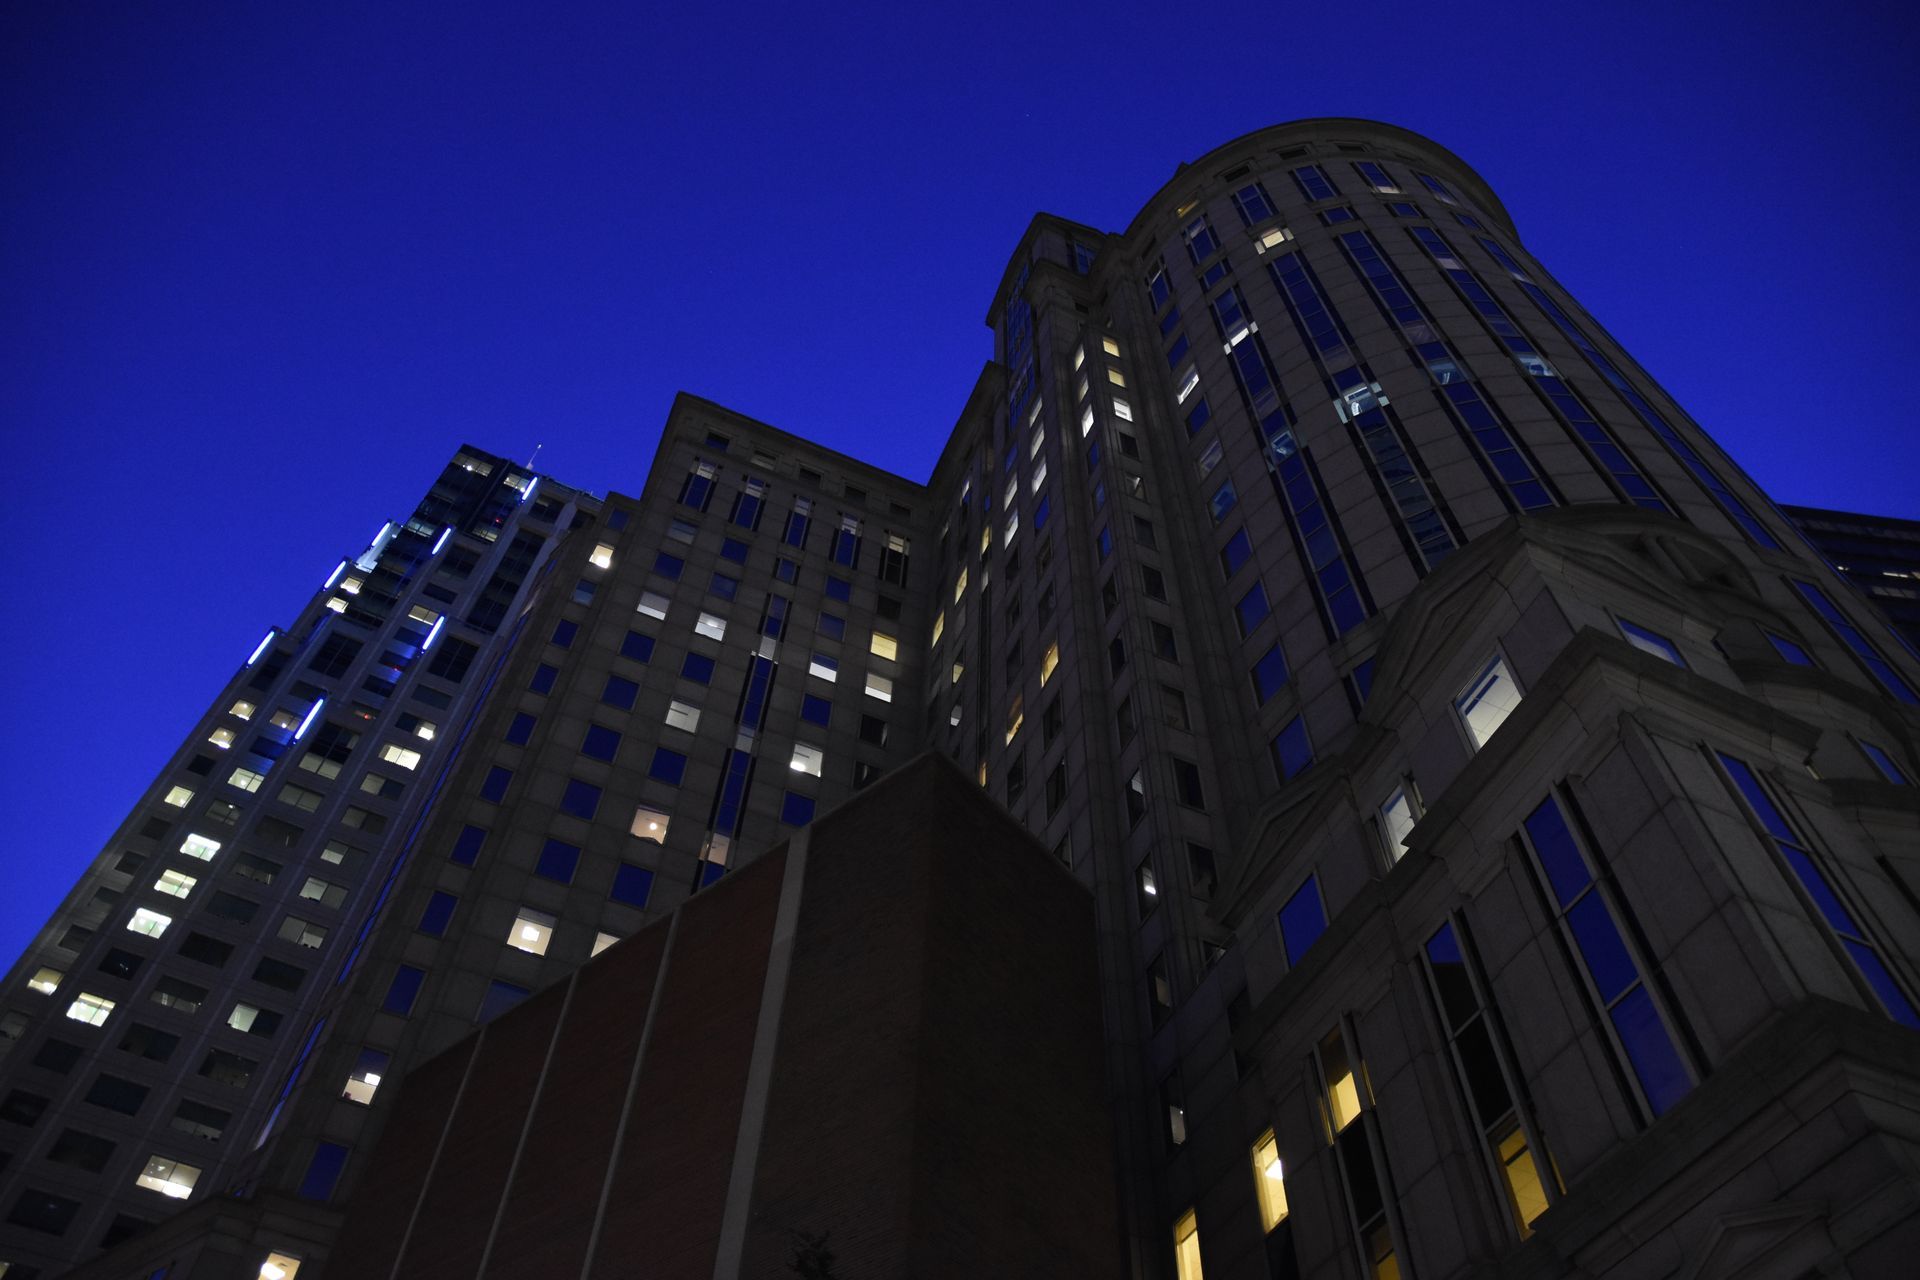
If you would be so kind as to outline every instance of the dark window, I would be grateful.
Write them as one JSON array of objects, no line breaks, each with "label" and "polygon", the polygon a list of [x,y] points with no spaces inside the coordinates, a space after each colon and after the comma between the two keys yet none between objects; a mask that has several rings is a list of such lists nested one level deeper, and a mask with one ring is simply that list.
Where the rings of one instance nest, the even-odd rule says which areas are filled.
[{"label": "dark window", "polygon": [[244,924],[250,922],[257,912],[258,904],[249,900],[224,892],[216,892],[212,897],[207,907],[208,913],[215,917]]},{"label": "dark window", "polygon": [[684,659],[681,677],[704,685],[710,683],[715,667],[714,659],[703,655],[689,652]]},{"label": "dark window", "polygon": [[1264,704],[1288,682],[1289,672],[1285,657],[1278,643],[1274,643],[1252,667],[1251,675],[1259,704]]},{"label": "dark window", "polygon": [[234,945],[197,932],[189,934],[180,946],[178,954],[183,958],[217,967],[224,966],[234,950]]},{"label": "dark window", "polygon": [[1205,799],[1200,770],[1196,764],[1176,757],[1173,761],[1177,795],[1181,804],[1196,808],[1205,808]]},{"label": "dark window", "polygon": [[688,758],[682,754],[659,746],[655,751],[649,770],[649,777],[676,786],[681,784]]},{"label": "dark window", "polygon": [[303,983],[307,971],[301,967],[278,959],[264,958],[257,963],[251,978],[264,985],[283,991],[296,991]]},{"label": "dark window", "polygon": [[71,1224],[81,1206],[80,1202],[30,1188],[23,1191],[16,1200],[9,1213],[8,1222],[51,1235],[62,1235]]},{"label": "dark window", "polygon": [[451,894],[435,891],[423,911],[417,927],[417,931],[434,936],[443,936],[457,904],[457,898]]},{"label": "dark window", "polygon": [[569,779],[560,803],[561,809],[568,814],[590,820],[594,817],[601,797],[601,788],[578,779]]},{"label": "dark window", "polygon": [[490,983],[475,1016],[476,1023],[483,1024],[511,1009],[530,994],[529,989],[499,980]]},{"label": "dark window", "polygon": [[336,1143],[319,1142],[297,1193],[301,1198],[323,1202],[330,1199],[347,1157],[348,1149]]},{"label": "dark window", "polygon": [[480,792],[482,799],[497,803],[503,798],[513,777],[512,771],[502,766],[495,766],[489,769]]},{"label": "dark window", "polygon": [[143,961],[142,957],[134,953],[118,948],[112,948],[103,956],[97,967],[102,972],[117,978],[130,979],[136,974]]},{"label": "dark window", "polygon": [[103,1169],[116,1148],[116,1144],[104,1138],[72,1129],[65,1129],[48,1149],[45,1158],[54,1163],[66,1165],[95,1173]]},{"label": "dark window", "polygon": [[562,883],[570,883],[577,867],[581,851],[578,846],[556,839],[547,839],[534,869],[539,876]]},{"label": "dark window", "polygon": [[107,1074],[101,1074],[93,1083],[84,1098],[87,1102],[115,1112],[131,1116],[138,1113],[150,1091],[148,1086]]},{"label": "dark window", "polygon": [[1044,786],[1044,798],[1047,817],[1055,815],[1065,800],[1066,778],[1065,761],[1055,765],[1046,778]]},{"label": "dark window", "polygon": [[844,602],[849,602],[851,597],[851,582],[828,574],[826,580],[826,594],[828,598]]},{"label": "dark window", "polygon": [[1303,719],[1295,715],[1273,739],[1272,746],[1276,767],[1282,781],[1295,777],[1313,763],[1312,748]]},{"label": "dark window", "polygon": [[654,571],[671,580],[678,580],[684,569],[684,561],[678,557],[663,551],[657,554],[654,566]]},{"label": "dark window", "polygon": [[209,1051],[199,1069],[198,1074],[217,1083],[236,1088],[244,1088],[260,1065],[257,1061],[229,1051],[215,1049]]},{"label": "dark window", "polygon": [[801,712],[801,718],[806,721],[824,726],[830,723],[832,701],[826,698],[806,693],[803,697]]},{"label": "dark window", "polygon": [[397,967],[383,1001],[382,1007],[384,1011],[405,1017],[410,1013],[425,977],[423,970],[403,965]]},{"label": "dark window", "polygon": [[557,669],[547,664],[543,663],[538,665],[529,685],[530,690],[539,694],[549,694],[558,675]]},{"label": "dark window", "polygon": [[732,601],[736,598],[740,583],[739,578],[716,572],[712,576],[709,589],[711,593],[727,601]]},{"label": "dark window", "polygon": [[78,1062],[83,1052],[82,1046],[51,1037],[41,1045],[32,1060],[34,1066],[59,1074],[65,1074]]},{"label": "dark window", "polygon": [[531,714],[522,712],[515,715],[506,734],[506,741],[511,744],[522,745],[527,744],[538,718]]},{"label": "dark window", "polygon": [[1270,608],[1263,584],[1256,580],[1252,587],[1241,598],[1236,606],[1236,615],[1240,633],[1244,637],[1250,634],[1270,613]]},{"label": "dark window", "polygon": [[486,836],[485,829],[470,825],[465,825],[454,843],[449,855],[449,860],[464,866],[473,866]]},{"label": "dark window", "polygon": [[815,810],[815,802],[814,798],[795,792],[789,791],[784,794],[781,812],[781,822],[791,825],[803,826],[812,821]]},{"label": "dark window", "polygon": [[163,976],[156,983],[149,997],[156,1003],[186,1014],[194,1014],[206,999],[209,993],[207,989],[174,977]]},{"label": "dark window", "polygon": [[643,663],[650,662],[654,646],[654,638],[634,631],[629,631],[623,641],[620,650],[621,656]]},{"label": "dark window", "polygon": [[[732,538],[724,538],[721,547],[721,553],[722,557],[738,563],[744,564],[747,558],[748,548],[746,544]],[[758,518],[756,513],[755,523],[757,529]]]},{"label": "dark window", "polygon": [[629,863],[624,863],[617,869],[610,896],[613,900],[644,908],[649,898],[654,874],[650,869]]},{"label": "dark window", "polygon": [[170,1122],[170,1128],[202,1140],[219,1141],[232,1117],[230,1112],[191,1100],[182,1100]]},{"label": "dark window", "polygon": [[34,1126],[49,1104],[50,1098],[17,1089],[10,1092],[0,1104],[0,1121],[22,1126]]},{"label": "dark window", "polygon": [[443,643],[428,668],[428,674],[456,683],[463,678],[472,662],[479,652],[477,646],[455,637],[448,637]]},{"label": "dark window", "polygon": [[[600,699],[607,704],[623,710],[632,710],[639,688],[636,682],[617,676],[609,676]],[[651,653],[651,640],[647,646]]]},{"label": "dark window", "polygon": [[1178,652],[1175,635],[1172,628],[1163,623],[1155,621],[1149,623],[1151,636],[1155,653],[1161,658],[1170,661],[1178,662]]},{"label": "dark window", "polygon": [[1244,527],[1235,531],[1224,545],[1220,553],[1221,563],[1226,574],[1230,579],[1251,556],[1250,541]]},{"label": "dark window", "polygon": [[1327,925],[1324,907],[1319,896],[1316,877],[1310,875],[1281,908],[1277,916],[1285,951],[1290,966],[1297,966],[1306,952],[1324,933]]},{"label": "dark window", "polygon": [[1137,825],[1146,814],[1146,794],[1143,775],[1137,770],[1128,781],[1124,795],[1129,826]]},{"label": "dark window", "polygon": [[569,620],[563,619],[556,623],[551,642],[557,646],[567,648],[571,646],[577,634],[578,624]]},{"label": "dark window", "polygon": [[583,755],[605,761],[612,761],[615,757],[622,735],[614,730],[598,724],[590,724],[587,729],[581,750]]}]

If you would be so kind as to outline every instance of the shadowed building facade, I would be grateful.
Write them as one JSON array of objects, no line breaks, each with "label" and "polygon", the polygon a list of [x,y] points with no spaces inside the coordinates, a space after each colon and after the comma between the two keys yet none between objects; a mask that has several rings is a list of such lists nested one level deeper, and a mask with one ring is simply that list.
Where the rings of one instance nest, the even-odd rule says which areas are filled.
[{"label": "shadowed building facade", "polygon": [[[881,473],[690,396],[676,402],[641,497],[612,496],[561,550],[500,672],[339,982],[307,1012],[295,1066],[274,1081],[270,1131],[227,1183],[253,1205],[306,1205],[305,1257],[317,1266],[394,1102],[377,1077],[434,1059],[498,1013],[783,840],[923,745],[951,757],[1092,892],[1104,1056],[1128,1274],[1159,1277],[1889,1273],[1920,1244],[1913,1153],[1920,902],[1917,663],[1756,486],[1530,254],[1494,192],[1456,156],[1411,132],[1359,120],[1313,120],[1254,132],[1181,167],[1120,234],[1042,214],[1022,237],[987,310],[995,349],[925,486]],[[167,1261],[129,1245],[100,1276]],[[17,973],[7,1008],[32,1007]]]}]

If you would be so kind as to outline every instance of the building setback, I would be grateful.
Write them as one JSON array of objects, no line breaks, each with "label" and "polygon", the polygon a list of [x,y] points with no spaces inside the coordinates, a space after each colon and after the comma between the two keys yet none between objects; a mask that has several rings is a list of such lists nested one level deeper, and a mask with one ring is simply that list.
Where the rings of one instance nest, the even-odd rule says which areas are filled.
[{"label": "building setback", "polygon": [[[1459,158],[1413,133],[1367,121],[1316,119],[1259,130],[1181,167],[1119,235],[1042,214],[1021,239],[988,307],[995,348],[926,486],[888,475],[687,395],[676,401],[642,495],[590,504],[507,614],[513,627],[418,812],[367,861],[340,963],[286,1004],[272,1076],[249,1086],[247,1132],[219,1138],[188,1212],[85,1269],[88,1276],[150,1275],[217,1235],[250,1263],[320,1269],[395,1103],[383,1081],[444,1053],[492,1018],[793,834],[922,746],[953,759],[1092,892],[1109,1109],[1129,1275],[1222,1277],[1894,1274],[1920,1241],[1910,1139],[1919,1116],[1920,666],[1773,504],[1528,253],[1496,195]],[[163,893],[127,876],[91,926],[145,966],[111,994],[79,963],[43,994],[28,983],[57,938],[51,926],[5,988],[9,1146],[0,1257],[47,1269],[97,1250],[107,1215],[52,1204],[156,1197],[129,1175],[204,1150],[146,1128],[196,1085],[183,1059],[155,1065],[130,1118],[104,1120],[86,1097],[122,1071],[132,1010],[199,961],[122,928]],[[197,932],[252,850],[244,838],[217,852],[184,924]],[[188,749],[128,823],[138,833],[194,759]],[[113,1145],[90,1172],[64,1131]],[[210,1016],[173,1009],[185,1034],[209,1038]],[[116,1000],[66,1016],[82,992]]]}]

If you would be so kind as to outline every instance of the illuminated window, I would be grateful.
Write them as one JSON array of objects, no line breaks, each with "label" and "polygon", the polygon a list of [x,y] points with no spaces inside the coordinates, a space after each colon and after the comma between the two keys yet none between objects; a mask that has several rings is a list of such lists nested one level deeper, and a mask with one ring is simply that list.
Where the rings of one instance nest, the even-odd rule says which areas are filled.
[{"label": "illuminated window", "polygon": [[1073,368],[1077,371],[1084,365],[1085,357],[1085,350],[1083,346],[1076,346],[1074,353]]},{"label": "illuminated window", "polygon": [[40,967],[28,981],[27,985],[31,990],[48,995],[53,995],[64,977],[64,972],[47,967]]},{"label": "illuminated window", "polygon": [[193,798],[195,792],[185,787],[176,785],[171,788],[164,799],[164,803],[171,806],[184,808]]},{"label": "illuminated window", "polygon": [[1103,350],[1110,356],[1119,357],[1123,354],[1116,340],[1109,336],[1103,336],[1102,342]]},{"label": "illuminated window", "polygon": [[1083,437],[1090,433],[1095,421],[1094,410],[1090,404],[1083,407],[1080,420],[1080,427]]},{"label": "illuminated window", "polygon": [[1379,812],[1381,835],[1391,861],[1396,862],[1407,852],[1405,839],[1415,823],[1417,816],[1414,797],[1408,784],[1396,789],[1381,806]]},{"label": "illuminated window", "polygon": [[1129,401],[1117,396],[1112,399],[1112,408],[1115,415],[1122,420],[1130,422],[1135,419]]},{"label": "illuminated window", "polygon": [[871,633],[870,644],[870,651],[873,655],[891,661],[897,658],[897,643],[896,638],[878,631]]},{"label": "illuminated window", "polygon": [[82,992],[73,1001],[66,1012],[68,1018],[95,1026],[103,1024],[114,1008],[115,1001],[90,993]]},{"label": "illuminated window", "polygon": [[294,1280],[301,1265],[301,1259],[297,1256],[278,1251],[272,1251],[260,1266],[257,1280]]},{"label": "illuminated window", "polygon": [[669,827],[670,818],[667,813],[641,804],[637,807],[630,828],[631,834],[642,839],[663,843]]},{"label": "illuminated window", "polygon": [[613,554],[614,548],[610,544],[598,543],[589,558],[590,563],[595,567],[603,570],[611,567],[613,560]]},{"label": "illuminated window", "polygon": [[268,1034],[278,1021],[277,1015],[267,1013],[258,1007],[244,1002],[236,1002],[225,1024],[233,1029],[245,1033]]},{"label": "illuminated window", "polygon": [[602,931],[597,933],[590,955],[597,956],[611,946],[621,940],[618,935]]},{"label": "illuminated window", "polygon": [[1270,1232],[1289,1215],[1284,1184],[1284,1172],[1274,1133],[1270,1128],[1257,1140],[1252,1149],[1252,1164],[1264,1230]]},{"label": "illuminated window", "polygon": [[546,955],[558,919],[552,915],[521,906],[508,937],[509,946],[537,955]]},{"label": "illuminated window", "polygon": [[1180,383],[1177,393],[1177,402],[1184,404],[1187,398],[1197,389],[1200,379],[1196,368],[1189,368]]},{"label": "illuminated window", "polygon": [[184,1199],[190,1196],[202,1170],[197,1167],[155,1155],[149,1158],[142,1172],[136,1179],[136,1186],[159,1192],[171,1198]]},{"label": "illuminated window", "polygon": [[960,662],[955,662],[952,666],[950,674],[950,683],[957,685],[963,677],[965,669],[964,664]]},{"label": "illuminated window", "polygon": [[1504,656],[1496,654],[1467,687],[1455,700],[1455,708],[1475,748],[1483,746],[1519,703],[1521,694]]},{"label": "illuminated window", "polygon": [[695,632],[700,635],[718,641],[723,641],[727,625],[725,619],[708,612],[701,612],[696,623]]},{"label": "illuminated window", "polygon": [[1118,368],[1108,367],[1107,374],[1109,380],[1114,386],[1125,387],[1127,384],[1123,373]]},{"label": "illuminated window", "polygon": [[1223,460],[1223,445],[1216,439],[1210,443],[1196,463],[1200,475],[1203,479]]},{"label": "illuminated window", "polygon": [[666,725],[689,732],[696,732],[701,713],[700,708],[676,699],[670,702],[666,715]]},{"label": "illuminated window", "polygon": [[258,772],[244,768],[235,768],[227,779],[229,785],[250,793],[257,792],[266,777]]},{"label": "illuminated window", "polygon": [[226,728],[217,728],[208,736],[207,741],[221,750],[229,749],[235,740],[235,735],[233,730]]},{"label": "illuminated window", "polygon": [[1059,661],[1059,645],[1056,641],[1049,644],[1044,652],[1039,668],[1039,679],[1041,687],[1045,687],[1058,665]]},{"label": "illuminated window", "polygon": [[1150,858],[1141,862],[1136,870],[1136,893],[1137,907],[1142,918],[1151,913],[1158,903],[1158,892],[1157,881]]},{"label": "illuminated window", "polygon": [[[968,583],[968,570],[964,565],[960,568],[953,592],[953,599],[957,604],[964,596]],[[990,537],[990,531],[983,530],[983,535]]]},{"label": "illuminated window", "polygon": [[867,673],[865,691],[867,695],[881,701],[891,703],[893,696],[893,680],[873,673]]},{"label": "illuminated window", "polygon": [[668,615],[669,602],[667,597],[661,593],[644,590],[637,606],[637,612],[653,618],[664,620]]},{"label": "illuminated window", "polygon": [[1203,1280],[1200,1249],[1195,1211],[1189,1208],[1178,1220],[1173,1229],[1177,1280]]},{"label": "illuminated window", "polygon": [[288,709],[281,709],[274,712],[268,722],[274,727],[292,732],[297,729],[300,723],[300,717]]},{"label": "illuminated window", "polygon": [[179,898],[184,898],[188,896],[197,883],[197,879],[175,870],[168,869],[154,883],[153,888],[160,892]]},{"label": "illuminated window", "polygon": [[1319,1060],[1322,1069],[1327,1119],[1332,1133],[1338,1135],[1360,1116],[1363,1103],[1368,1096],[1363,1093],[1364,1085],[1348,1055],[1341,1029],[1335,1028],[1319,1045]]},{"label": "illuminated window", "polygon": [[[163,935],[172,922],[172,918],[145,908],[137,908],[125,927],[130,931],[153,937],[159,937]],[[193,883],[189,879],[188,887]]]},{"label": "illuminated window", "polygon": [[244,721],[250,720],[257,710],[256,703],[242,699],[235,702],[229,707],[227,714]]},{"label": "illuminated window", "polygon": [[821,749],[807,744],[795,744],[790,762],[790,770],[817,777],[821,775],[824,754]]},{"label": "illuminated window", "polygon": [[1007,725],[1005,735],[1005,742],[1010,744],[1024,723],[1023,695],[1015,694],[1007,715]]},{"label": "illuminated window", "polygon": [[403,768],[413,770],[417,768],[422,758],[422,753],[393,744],[387,744],[382,748],[380,758],[384,761],[398,765]]},{"label": "illuminated window", "polygon": [[1278,245],[1294,238],[1292,233],[1289,229],[1282,227],[1275,227],[1262,234],[1256,241],[1256,253],[1264,253]]},{"label": "illuminated window", "polygon": [[299,892],[300,899],[319,902],[326,907],[336,908],[343,904],[348,892],[345,886],[330,883],[316,877],[308,877]]},{"label": "illuminated window", "polygon": [[937,645],[942,637],[945,625],[945,612],[943,608],[937,613],[933,623],[930,643],[930,647]]},{"label": "illuminated window", "polygon": [[190,833],[180,847],[179,852],[188,856],[205,861],[211,860],[218,852],[221,847],[220,842],[210,840],[203,836]]}]

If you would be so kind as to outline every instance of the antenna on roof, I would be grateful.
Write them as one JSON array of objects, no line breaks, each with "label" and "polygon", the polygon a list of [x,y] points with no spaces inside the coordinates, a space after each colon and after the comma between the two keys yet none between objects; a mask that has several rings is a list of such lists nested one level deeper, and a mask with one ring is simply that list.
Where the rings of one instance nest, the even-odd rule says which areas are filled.
[{"label": "antenna on roof", "polygon": [[533,453],[530,457],[526,465],[526,469],[530,471],[534,469],[534,464],[539,452],[544,448],[544,444],[537,444]]}]

